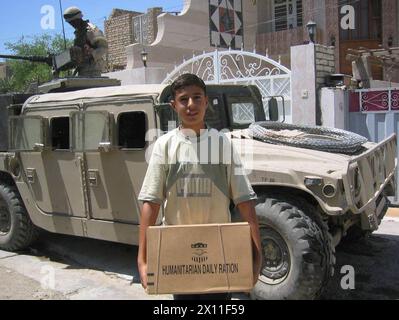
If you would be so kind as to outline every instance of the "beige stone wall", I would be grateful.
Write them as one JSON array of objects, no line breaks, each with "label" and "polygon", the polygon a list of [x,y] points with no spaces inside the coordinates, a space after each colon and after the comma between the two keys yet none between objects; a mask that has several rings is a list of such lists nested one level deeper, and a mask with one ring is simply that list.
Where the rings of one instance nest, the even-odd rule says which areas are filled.
[{"label": "beige stone wall", "polygon": [[325,85],[326,76],[335,73],[335,52],[334,47],[329,47],[317,44],[315,47],[316,69],[316,86],[321,87]]},{"label": "beige stone wall", "polygon": [[333,45],[332,40],[334,40],[335,44],[334,53],[335,51],[335,72],[338,72],[339,66],[339,46],[340,24],[337,18],[339,15],[339,11],[338,4],[337,0],[326,0],[326,34],[325,32],[326,38],[324,44],[327,45]]},{"label": "beige stone wall", "polygon": [[109,46],[108,59],[108,65],[110,71],[126,69],[127,61],[126,47],[135,43],[142,42],[147,45],[152,43],[156,38],[158,30],[157,18],[162,12],[162,8],[158,7],[148,9],[147,14],[119,9],[114,9],[110,17],[105,23],[105,31]]},{"label": "beige stone wall", "polygon": [[133,23],[134,43],[141,43],[146,45],[150,45],[151,43],[155,41],[157,35],[158,29],[157,18],[162,12],[163,10],[160,6],[155,8],[150,8],[146,14],[140,15],[133,18]]},{"label": "beige stone wall", "polygon": [[3,80],[5,79],[7,75],[7,71],[6,64],[4,63],[0,63],[0,79]]},{"label": "beige stone wall", "polygon": [[331,74],[335,74],[335,48],[330,46],[323,46],[325,45],[315,44],[315,65],[316,87],[316,125],[322,125],[321,98],[321,89],[326,86],[326,77]]},{"label": "beige stone wall", "polygon": [[141,14],[140,13],[118,9],[114,9],[110,17],[105,23],[105,32],[109,47],[108,52],[108,65],[110,70],[124,69],[127,63],[127,59],[125,50],[126,46],[127,46],[133,43],[133,17]]},{"label": "beige stone wall", "polygon": [[2,79],[2,80],[6,78],[6,69],[4,64],[2,63],[0,63],[0,79]]}]

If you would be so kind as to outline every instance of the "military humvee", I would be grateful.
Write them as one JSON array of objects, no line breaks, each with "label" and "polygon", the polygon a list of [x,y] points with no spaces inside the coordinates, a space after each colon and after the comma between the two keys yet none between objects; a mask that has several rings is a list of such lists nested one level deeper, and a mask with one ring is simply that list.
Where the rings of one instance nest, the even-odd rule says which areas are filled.
[{"label": "military humvee", "polygon": [[[137,245],[141,205],[137,199],[147,168],[145,153],[150,149],[151,138],[147,133],[156,128],[159,133],[167,131],[171,120],[177,120],[168,105],[170,94],[169,87],[157,85],[138,85],[88,89],[64,93],[50,93],[31,97],[21,106],[9,109],[9,144],[0,154],[0,249],[13,251],[23,249],[36,239],[38,228],[52,232]],[[396,138],[393,136],[378,144],[368,142],[363,145],[363,151],[356,156],[271,144],[253,140],[246,130],[251,123],[266,120],[269,116],[275,120],[275,110],[266,115],[261,96],[256,86],[211,85],[208,92],[210,104],[206,117],[208,125],[217,129],[230,129],[232,141],[238,146],[250,145],[254,160],[243,165],[251,168],[249,178],[258,196],[256,209],[260,224],[264,259],[261,275],[252,293],[253,299],[313,299],[319,295],[334,271],[335,247],[346,234],[356,231],[362,234],[376,230],[387,209],[387,197],[393,194],[396,163]],[[245,105],[250,115],[244,120],[236,117],[238,105]],[[231,211],[235,218],[235,210],[232,205]]]}]

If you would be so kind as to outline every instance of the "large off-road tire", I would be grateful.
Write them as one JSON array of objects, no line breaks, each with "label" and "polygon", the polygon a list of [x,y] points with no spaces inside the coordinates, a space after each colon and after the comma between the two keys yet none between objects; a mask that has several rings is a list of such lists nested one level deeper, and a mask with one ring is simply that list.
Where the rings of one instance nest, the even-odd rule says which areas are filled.
[{"label": "large off-road tire", "polygon": [[256,210],[259,221],[263,253],[263,264],[260,277],[251,294],[252,299],[278,300],[283,299],[315,299],[320,295],[334,273],[335,255],[335,249],[332,244],[332,239],[327,225],[316,212],[314,208],[301,199],[290,196],[278,194],[274,195],[267,195],[259,198]]},{"label": "large off-road tire", "polygon": [[0,182],[0,249],[8,251],[16,251],[25,249],[37,239],[38,235],[38,229],[34,226],[29,217],[16,187]]}]

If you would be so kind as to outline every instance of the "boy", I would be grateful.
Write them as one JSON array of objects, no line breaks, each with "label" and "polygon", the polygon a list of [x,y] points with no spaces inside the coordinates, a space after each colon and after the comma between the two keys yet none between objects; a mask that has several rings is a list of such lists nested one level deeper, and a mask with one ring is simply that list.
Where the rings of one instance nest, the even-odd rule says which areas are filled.
[{"label": "boy", "polygon": [[[171,87],[172,93],[171,105],[178,115],[181,123],[178,128],[159,138],[155,143],[146,176],[138,199],[143,202],[141,217],[138,261],[138,265],[142,286],[147,288],[146,235],[147,228],[155,224],[161,204],[164,209],[164,225],[188,224],[231,223],[229,207],[231,199],[238,208],[243,219],[250,224],[255,259],[254,264],[254,281],[256,281],[260,272],[261,262],[261,248],[258,224],[254,207],[256,196],[246,176],[237,172],[241,165],[237,158],[237,154],[226,136],[213,129],[207,130],[204,119],[208,104],[205,82],[193,74],[184,74],[174,81]],[[174,299],[226,299],[229,295],[176,295]],[[230,161],[232,157],[224,157],[230,149],[236,161]],[[215,154],[224,158],[215,161]]]}]

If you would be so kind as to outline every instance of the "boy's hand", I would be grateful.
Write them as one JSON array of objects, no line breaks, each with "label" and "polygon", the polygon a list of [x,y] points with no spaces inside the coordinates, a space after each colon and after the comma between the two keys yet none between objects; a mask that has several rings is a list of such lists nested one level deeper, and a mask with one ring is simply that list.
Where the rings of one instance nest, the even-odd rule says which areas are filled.
[{"label": "boy's hand", "polygon": [[141,284],[144,289],[147,289],[147,264],[142,264],[138,266],[139,270]]},{"label": "boy's hand", "polygon": [[254,276],[253,280],[255,285],[258,279],[262,265],[262,252],[260,236],[258,220],[257,219],[254,203],[253,201],[247,201],[239,204],[237,206],[243,220],[249,223],[251,229],[251,233],[253,250],[253,270]]},{"label": "boy's hand", "polygon": [[254,273],[253,279],[254,283],[252,284],[255,286],[257,282],[261,271],[262,265],[262,253],[257,250],[255,246],[254,250],[254,254],[253,269],[253,275]]},{"label": "boy's hand", "polygon": [[144,202],[141,214],[141,219],[139,237],[139,249],[138,253],[137,262],[141,283],[144,289],[147,289],[147,269],[146,248],[146,244],[147,240],[146,238],[146,234],[148,227],[154,225],[156,221],[160,207],[160,205],[148,202]]}]

